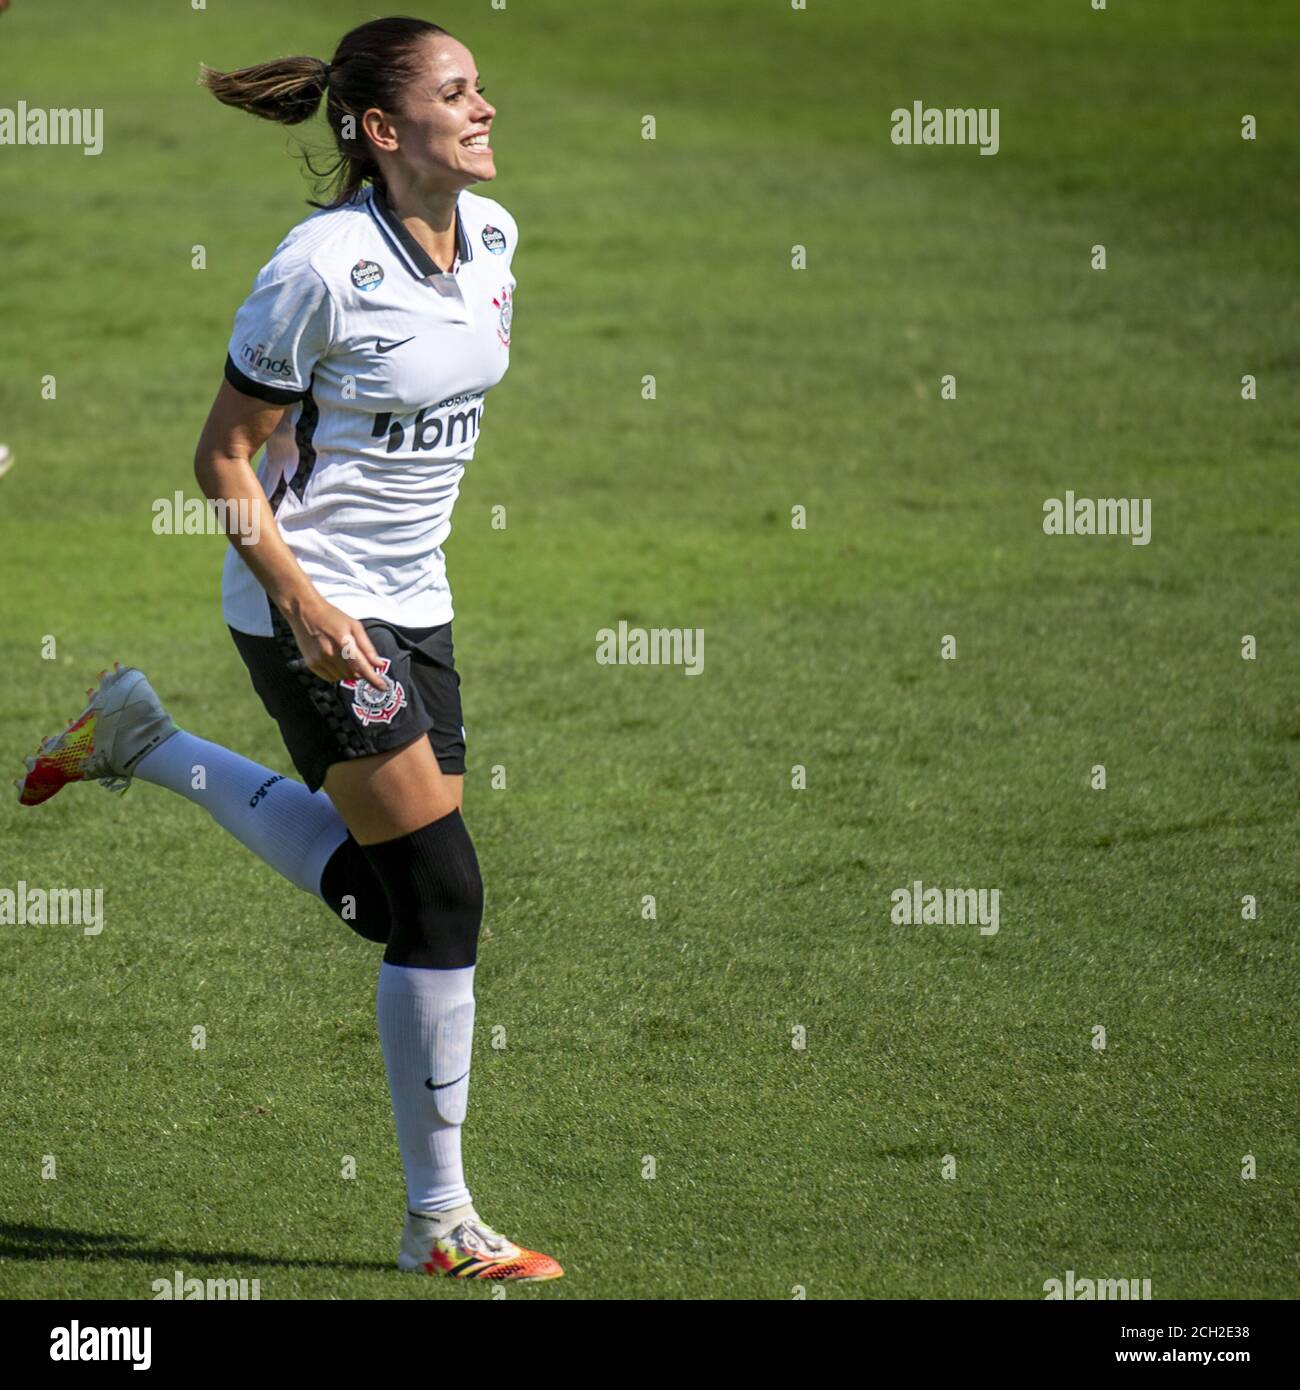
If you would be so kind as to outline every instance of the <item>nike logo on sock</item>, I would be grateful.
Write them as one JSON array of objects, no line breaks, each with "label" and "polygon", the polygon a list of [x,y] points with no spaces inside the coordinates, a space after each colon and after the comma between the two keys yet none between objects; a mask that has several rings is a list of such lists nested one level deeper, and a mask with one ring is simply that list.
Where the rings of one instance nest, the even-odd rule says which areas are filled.
[{"label": "nike logo on sock", "polygon": [[437,1084],[434,1083],[432,1077],[427,1078],[424,1084],[427,1089],[434,1091],[447,1088],[468,1076],[468,1069],[465,1073],[451,1081]]}]

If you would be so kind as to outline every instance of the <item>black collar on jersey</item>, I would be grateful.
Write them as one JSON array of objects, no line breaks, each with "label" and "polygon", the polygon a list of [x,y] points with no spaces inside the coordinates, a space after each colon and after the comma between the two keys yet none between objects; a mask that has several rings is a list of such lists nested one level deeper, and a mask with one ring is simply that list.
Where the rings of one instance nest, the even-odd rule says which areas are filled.
[{"label": "black collar on jersey", "polygon": [[[419,279],[446,273],[411,234],[393,210],[382,187],[374,184],[371,190],[369,209],[377,224],[398,253],[407,263],[407,268]],[[472,260],[472,252],[458,205],[455,216],[458,253],[462,264]]]}]

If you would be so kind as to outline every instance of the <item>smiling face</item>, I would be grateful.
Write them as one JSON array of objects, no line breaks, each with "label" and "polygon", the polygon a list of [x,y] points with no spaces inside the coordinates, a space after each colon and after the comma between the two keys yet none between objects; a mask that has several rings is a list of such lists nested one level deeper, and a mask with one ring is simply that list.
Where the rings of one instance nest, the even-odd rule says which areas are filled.
[{"label": "smiling face", "polygon": [[497,112],[482,96],[482,86],[471,52],[452,37],[441,35],[428,39],[421,49],[421,72],[404,90],[401,110],[384,113],[375,108],[366,112],[362,123],[382,162],[395,159],[415,186],[450,193],[496,176],[488,130]]}]

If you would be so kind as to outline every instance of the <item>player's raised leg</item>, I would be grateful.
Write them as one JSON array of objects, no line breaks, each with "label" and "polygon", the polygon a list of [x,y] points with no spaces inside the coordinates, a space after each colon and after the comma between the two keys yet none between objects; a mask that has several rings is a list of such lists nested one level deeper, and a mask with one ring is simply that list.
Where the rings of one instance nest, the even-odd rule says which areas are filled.
[{"label": "player's raised leg", "polygon": [[320,897],[359,934],[376,942],[388,939],[387,897],[328,797],[224,747],[179,729],[142,671],[118,664],[87,692],[88,705],[59,735],[45,739],[17,783],[21,805],[40,805],[71,783],[97,780],[109,790],[125,791],[133,779],[164,787],[197,804],[253,853],[302,890]]}]

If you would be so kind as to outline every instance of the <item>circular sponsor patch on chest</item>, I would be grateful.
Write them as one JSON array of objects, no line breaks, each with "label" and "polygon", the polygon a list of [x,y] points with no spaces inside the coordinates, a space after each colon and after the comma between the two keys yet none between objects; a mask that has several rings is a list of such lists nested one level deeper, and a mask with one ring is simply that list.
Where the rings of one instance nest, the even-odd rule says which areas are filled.
[{"label": "circular sponsor patch on chest", "polygon": [[351,269],[351,278],[353,283],[360,291],[367,292],[372,291],[380,285],[384,278],[384,272],[381,266],[374,262],[362,259]]},{"label": "circular sponsor patch on chest", "polygon": [[490,225],[486,225],[482,232],[482,239],[487,250],[494,254],[502,254],[506,248],[506,237],[502,231]]}]

